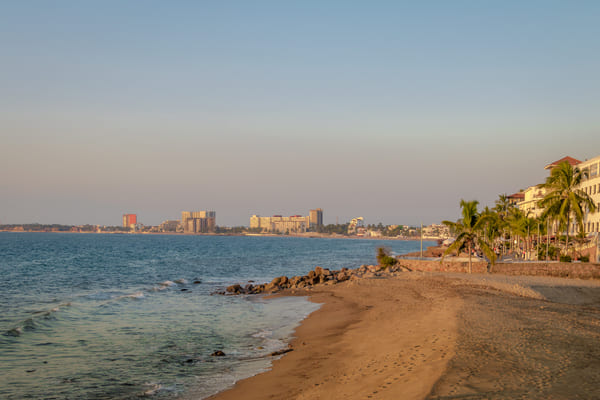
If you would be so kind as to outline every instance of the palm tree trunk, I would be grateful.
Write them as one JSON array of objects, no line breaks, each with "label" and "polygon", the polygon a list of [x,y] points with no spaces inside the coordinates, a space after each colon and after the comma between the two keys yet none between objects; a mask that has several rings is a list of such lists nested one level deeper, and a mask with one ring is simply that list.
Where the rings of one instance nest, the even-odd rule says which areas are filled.
[{"label": "palm tree trunk", "polygon": [[570,217],[571,216],[567,215],[567,222],[566,239],[566,253],[568,256],[569,252],[568,246],[569,244],[569,239]]},{"label": "palm tree trunk", "polygon": [[471,257],[472,259],[472,254],[471,245],[469,245],[468,248],[469,254],[469,258],[468,273],[471,274],[472,270],[472,262]]}]

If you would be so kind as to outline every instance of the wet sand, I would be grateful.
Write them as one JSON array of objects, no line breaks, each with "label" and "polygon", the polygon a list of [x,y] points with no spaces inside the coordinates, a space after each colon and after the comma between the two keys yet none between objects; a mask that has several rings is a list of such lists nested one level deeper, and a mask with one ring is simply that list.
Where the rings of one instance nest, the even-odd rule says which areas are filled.
[{"label": "wet sand", "polygon": [[331,286],[320,285],[307,292],[302,290],[291,294],[310,295],[311,300],[324,305],[304,321],[296,331],[296,339],[292,344],[293,351],[274,361],[272,370],[237,383],[234,388],[212,397],[213,400],[240,399],[584,399],[600,399],[600,282],[536,277],[517,277],[482,275],[403,273],[395,277],[377,277],[346,282]]}]

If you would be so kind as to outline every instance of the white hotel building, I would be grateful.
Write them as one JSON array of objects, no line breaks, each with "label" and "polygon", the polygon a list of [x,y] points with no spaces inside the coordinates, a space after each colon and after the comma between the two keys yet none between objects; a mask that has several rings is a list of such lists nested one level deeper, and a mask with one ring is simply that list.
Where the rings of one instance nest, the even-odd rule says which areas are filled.
[{"label": "white hotel building", "polygon": [[584,161],[578,164],[580,170],[588,170],[588,178],[581,183],[581,189],[591,197],[597,209],[595,213],[586,213],[584,221],[584,229],[586,233],[596,232],[600,232],[600,155],[589,160]]},{"label": "white hotel building", "polygon": [[[560,162],[567,161],[572,165],[577,167],[581,170],[588,170],[588,177],[580,184],[580,188],[590,196],[597,208],[595,213],[586,212],[583,222],[585,232],[588,233],[600,232],[600,155],[591,159],[584,161],[580,161],[570,157],[566,157],[546,166],[545,169],[550,170]],[[544,211],[536,204],[546,195],[546,190],[535,185],[528,188],[523,192],[524,196],[523,200],[516,204],[520,209],[532,217],[537,217]],[[577,233],[579,229],[574,221],[570,227],[570,233]]]}]

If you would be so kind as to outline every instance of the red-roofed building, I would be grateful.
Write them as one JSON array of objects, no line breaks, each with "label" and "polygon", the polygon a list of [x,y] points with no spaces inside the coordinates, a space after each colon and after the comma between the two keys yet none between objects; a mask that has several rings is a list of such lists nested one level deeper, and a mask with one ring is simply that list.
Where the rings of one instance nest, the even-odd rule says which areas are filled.
[{"label": "red-roofed building", "polygon": [[509,195],[507,197],[509,204],[515,205],[520,202],[522,202],[525,198],[525,193],[521,192],[520,192]]},{"label": "red-roofed building", "polygon": [[[600,249],[599,242],[593,236],[600,237],[600,155],[589,160],[581,161],[569,156],[567,156],[545,166],[544,169],[551,170],[562,162],[567,162],[573,167],[585,172],[585,177],[578,188],[590,197],[596,206],[597,211],[592,213],[587,208],[584,210],[583,225],[583,231],[592,242],[577,248],[578,254],[587,254],[592,262],[600,262]],[[547,189],[536,185],[528,188],[521,192],[508,196],[509,202],[516,205],[523,212],[530,217],[539,217],[544,211],[539,205],[540,200],[544,198],[547,193]],[[576,235],[580,228],[574,218],[572,218],[568,228],[570,235]],[[551,227],[551,234],[556,235],[557,231],[557,227],[553,224]]]},{"label": "red-roofed building", "polygon": [[581,161],[573,158],[569,156],[566,156],[561,159],[547,165],[543,168],[549,170],[553,168],[562,162],[567,161],[571,166],[575,166],[581,163]]}]

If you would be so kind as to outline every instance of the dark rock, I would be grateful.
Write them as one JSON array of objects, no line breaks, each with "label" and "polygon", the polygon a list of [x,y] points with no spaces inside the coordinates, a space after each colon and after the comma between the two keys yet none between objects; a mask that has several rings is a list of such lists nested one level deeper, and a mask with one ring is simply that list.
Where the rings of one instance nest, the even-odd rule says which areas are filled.
[{"label": "dark rock", "polygon": [[242,288],[239,284],[235,284],[228,287],[227,287],[226,291],[229,293],[240,294],[238,293],[242,292]]},{"label": "dark rock", "polygon": [[271,353],[270,356],[276,356],[280,355],[293,351],[292,347],[287,349],[285,349],[277,351]]},{"label": "dark rock", "polygon": [[211,355],[211,356],[216,357],[221,357],[226,355],[223,351],[219,350],[214,351]]},{"label": "dark rock", "polygon": [[203,282],[200,280],[195,280],[194,279],[193,284],[200,284]]},{"label": "dark rock", "polygon": [[280,288],[276,283],[272,282],[264,286],[264,292],[268,292],[271,293],[277,292]]},{"label": "dark rock", "polygon": [[281,276],[272,280],[270,284],[274,286],[286,286],[288,283],[289,282],[287,277],[285,276]]},{"label": "dark rock", "polygon": [[303,278],[298,276],[294,277],[290,280],[290,286],[297,286],[299,282],[301,282]]}]

